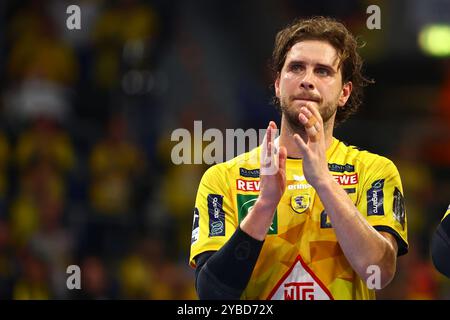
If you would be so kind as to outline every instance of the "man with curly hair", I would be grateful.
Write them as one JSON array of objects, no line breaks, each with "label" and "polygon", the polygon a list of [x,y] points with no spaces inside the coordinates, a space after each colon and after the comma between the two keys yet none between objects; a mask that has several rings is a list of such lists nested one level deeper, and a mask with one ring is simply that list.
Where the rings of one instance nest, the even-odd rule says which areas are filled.
[{"label": "man with curly hair", "polygon": [[208,169],[201,180],[196,199],[190,258],[190,265],[196,268],[196,289],[200,299],[302,299],[306,300],[331,299],[375,299],[374,289],[384,288],[395,275],[397,257],[407,252],[407,226],[401,181],[396,167],[389,159],[346,144],[333,137],[333,129],[356,111],[361,102],[362,89],[369,81],[361,74],[362,60],[357,51],[357,41],[342,23],[330,18],[316,17],[296,21],[277,34],[273,56],[275,102],[282,114],[280,136],[274,139],[278,126],[271,120],[261,146],[224,163],[217,164]]}]

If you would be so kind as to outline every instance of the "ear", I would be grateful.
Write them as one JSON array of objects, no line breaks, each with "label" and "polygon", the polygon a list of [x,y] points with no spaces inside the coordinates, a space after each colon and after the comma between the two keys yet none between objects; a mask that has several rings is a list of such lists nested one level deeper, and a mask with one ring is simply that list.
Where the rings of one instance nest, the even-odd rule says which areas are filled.
[{"label": "ear", "polygon": [[277,77],[274,84],[275,90],[275,94],[278,99],[280,99],[280,73],[277,73]]},{"label": "ear", "polygon": [[339,107],[341,107],[345,105],[349,98],[351,94],[352,90],[352,82],[348,81],[350,82],[345,83],[343,86],[338,102]]}]

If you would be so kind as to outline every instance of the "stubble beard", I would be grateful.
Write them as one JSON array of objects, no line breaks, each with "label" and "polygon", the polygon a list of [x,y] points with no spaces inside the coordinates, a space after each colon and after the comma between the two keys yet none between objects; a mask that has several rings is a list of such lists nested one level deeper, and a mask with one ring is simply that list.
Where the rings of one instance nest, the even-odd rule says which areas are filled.
[{"label": "stubble beard", "polygon": [[[294,133],[298,133],[301,134],[305,133],[305,128],[303,124],[301,124],[299,120],[300,106],[291,106],[295,102],[291,100],[291,105],[284,99],[280,100],[280,105],[283,117],[286,119],[288,125]],[[337,108],[337,103],[328,103],[323,106],[319,105],[319,112],[323,120],[324,126],[328,125],[327,124],[336,112]]]}]

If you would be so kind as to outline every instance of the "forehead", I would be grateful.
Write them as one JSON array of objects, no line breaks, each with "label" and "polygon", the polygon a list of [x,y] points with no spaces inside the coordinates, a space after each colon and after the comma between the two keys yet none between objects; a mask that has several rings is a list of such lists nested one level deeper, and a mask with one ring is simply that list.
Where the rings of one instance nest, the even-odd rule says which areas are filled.
[{"label": "forehead", "polygon": [[336,49],[329,43],[325,41],[315,40],[303,40],[305,41],[298,42],[287,52],[285,64],[291,61],[300,61],[305,62],[311,64],[319,64],[328,65],[333,67],[337,69],[339,62],[339,58]]}]

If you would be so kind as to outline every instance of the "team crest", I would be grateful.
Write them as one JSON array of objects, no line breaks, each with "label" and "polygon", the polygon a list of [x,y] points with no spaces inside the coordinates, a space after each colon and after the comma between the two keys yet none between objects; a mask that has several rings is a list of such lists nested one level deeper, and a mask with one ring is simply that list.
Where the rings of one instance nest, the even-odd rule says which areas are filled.
[{"label": "team crest", "polygon": [[301,213],[305,212],[309,207],[310,205],[310,198],[309,194],[304,194],[300,195],[295,195],[291,197],[291,206],[294,211],[300,214]]}]

